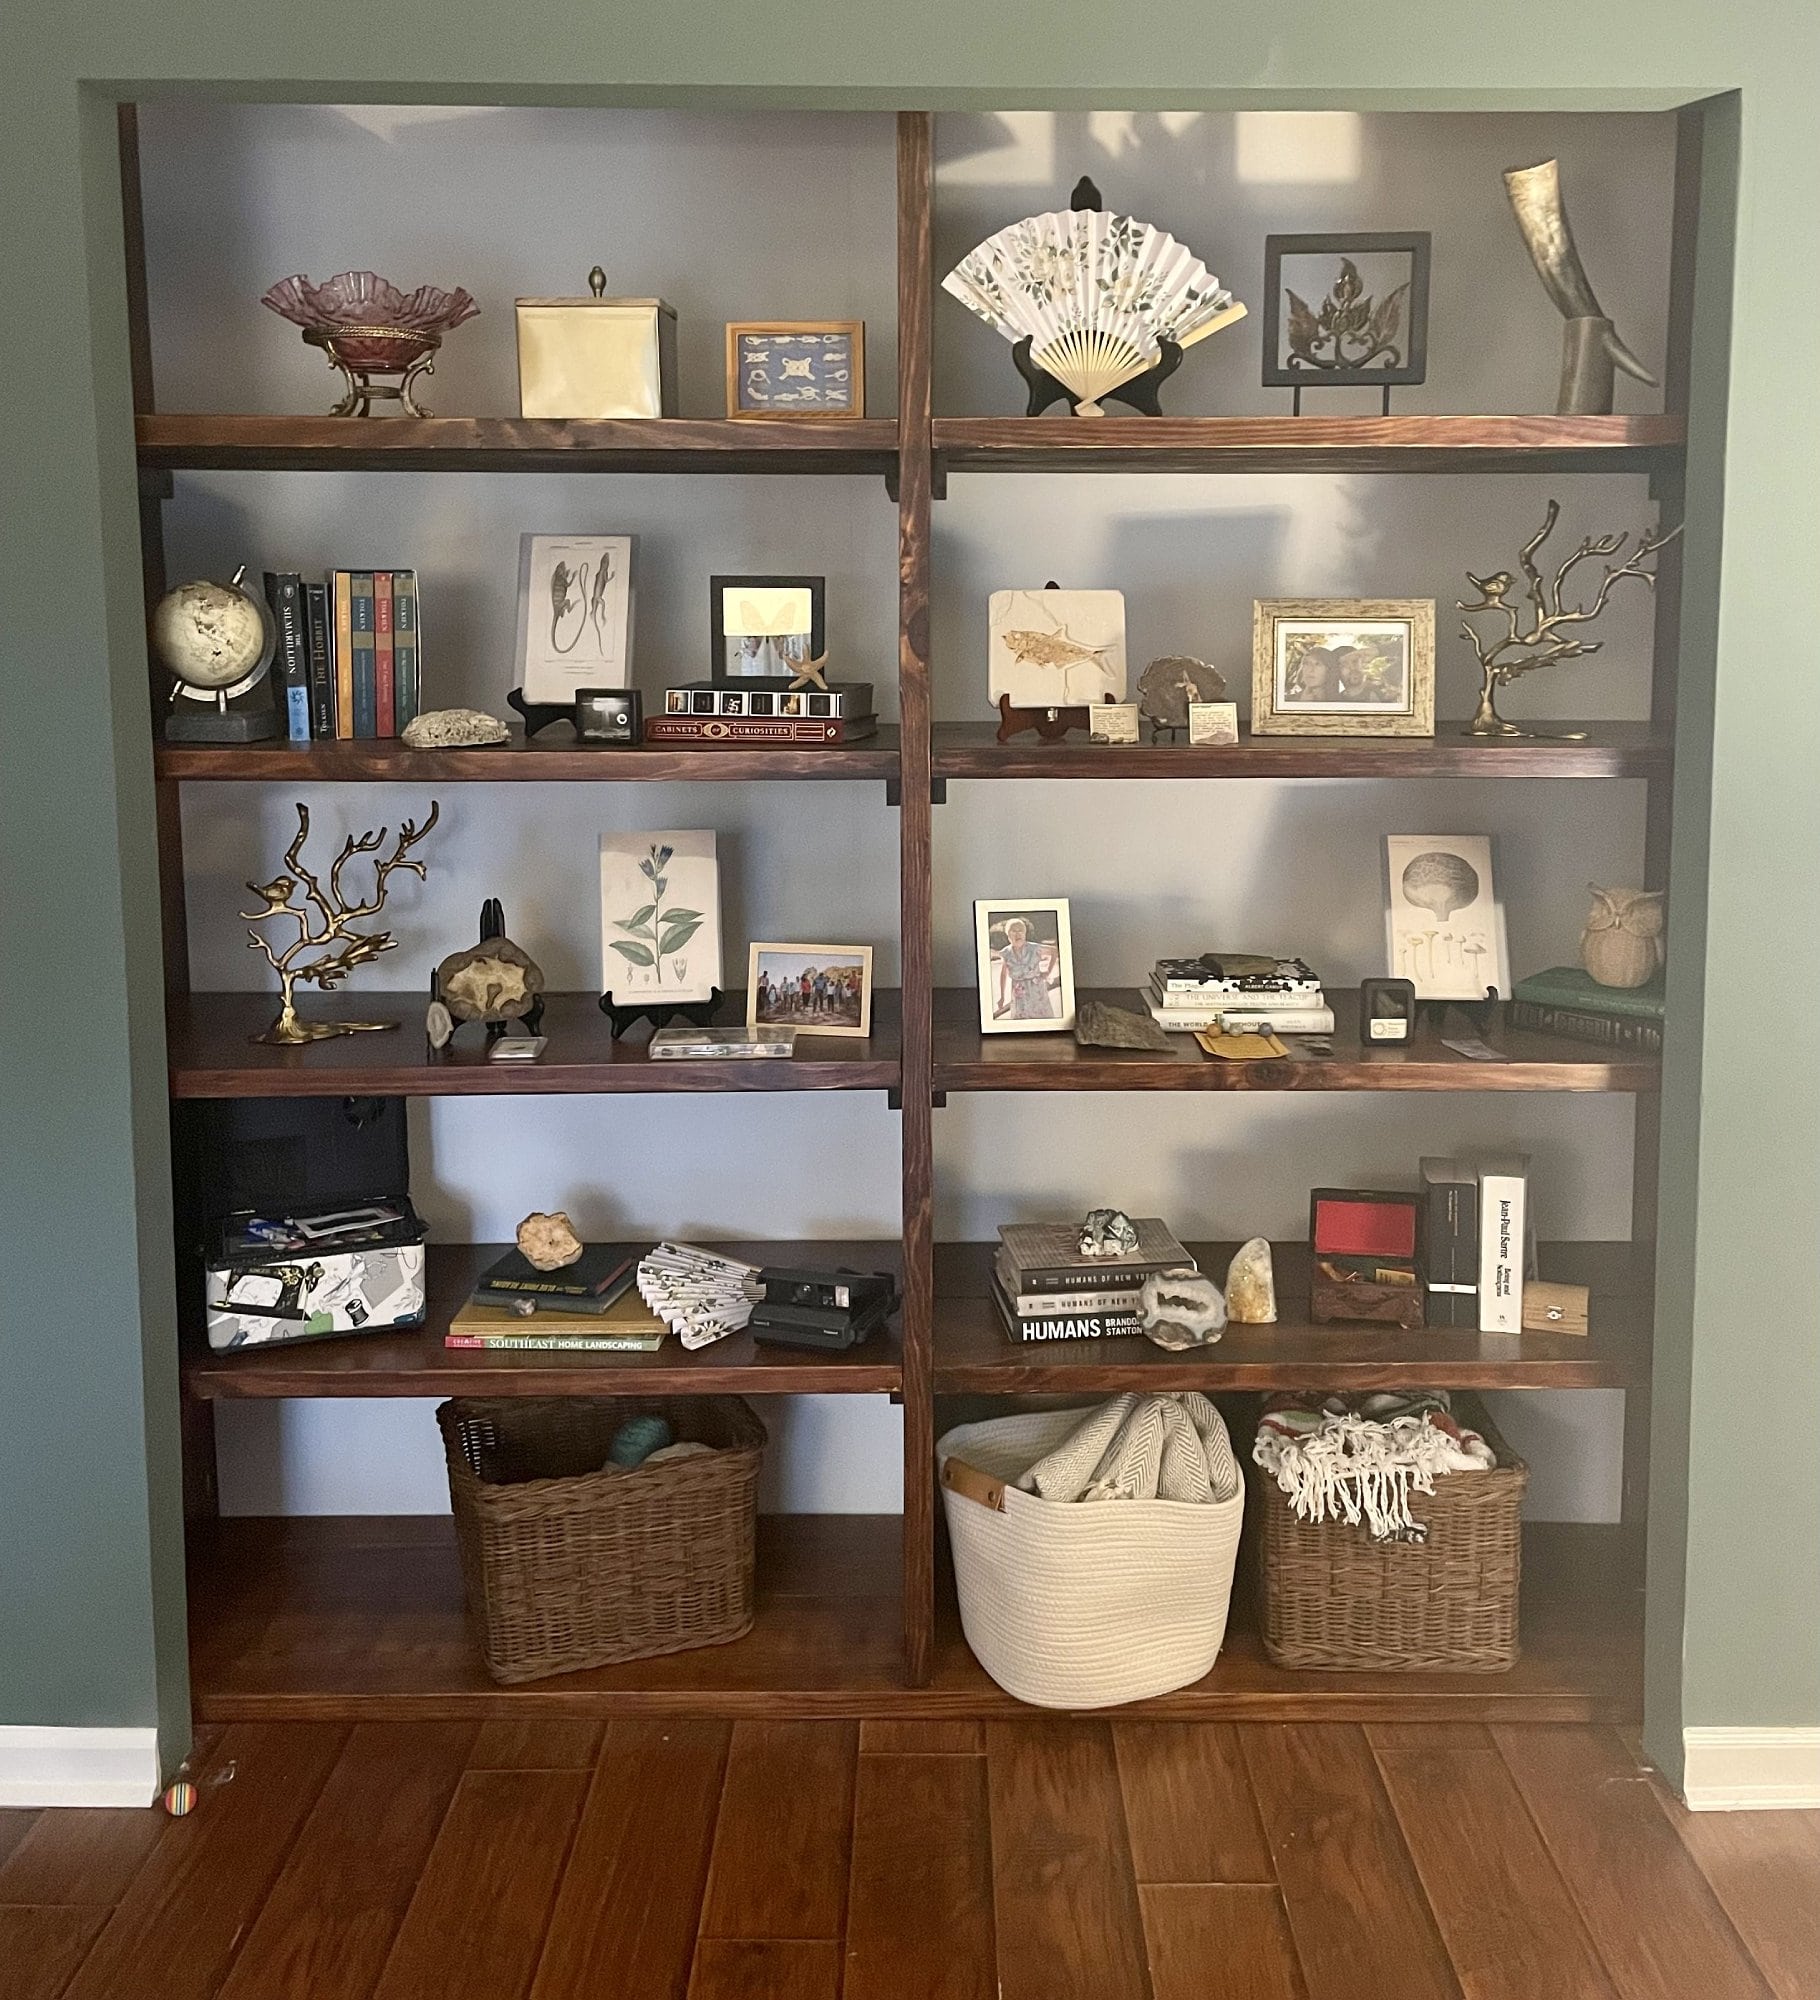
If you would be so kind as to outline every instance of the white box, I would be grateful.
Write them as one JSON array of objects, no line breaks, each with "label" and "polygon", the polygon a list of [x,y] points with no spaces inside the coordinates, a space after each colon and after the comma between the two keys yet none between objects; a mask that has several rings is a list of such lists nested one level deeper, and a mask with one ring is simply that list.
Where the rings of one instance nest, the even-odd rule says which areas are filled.
[{"label": "white box", "polygon": [[1488,1156],[1475,1162],[1479,1193],[1479,1329],[1483,1332],[1520,1333],[1528,1227],[1527,1204],[1527,1155]]}]

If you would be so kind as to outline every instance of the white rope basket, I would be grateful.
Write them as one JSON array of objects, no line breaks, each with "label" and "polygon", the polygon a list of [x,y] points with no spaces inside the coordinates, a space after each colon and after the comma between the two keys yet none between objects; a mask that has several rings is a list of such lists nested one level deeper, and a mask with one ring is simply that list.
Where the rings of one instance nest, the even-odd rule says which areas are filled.
[{"label": "white rope basket", "polygon": [[1015,1415],[951,1429],[937,1443],[937,1456],[964,1633],[980,1665],[1001,1687],[1022,1701],[1044,1708],[1094,1708],[1160,1695],[1195,1682],[1211,1669],[1223,1641],[1244,1507],[1243,1481],[1230,1499],[1202,1505],[1160,1500],[1055,1503],[1015,1489],[1015,1480],[1069,1436],[1085,1413],[1078,1409]]}]

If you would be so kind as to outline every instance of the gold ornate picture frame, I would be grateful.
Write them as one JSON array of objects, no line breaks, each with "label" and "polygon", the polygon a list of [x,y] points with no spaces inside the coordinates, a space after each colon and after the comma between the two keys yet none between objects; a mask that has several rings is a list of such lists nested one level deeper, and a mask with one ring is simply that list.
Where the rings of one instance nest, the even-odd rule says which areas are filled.
[{"label": "gold ornate picture frame", "polygon": [[1254,602],[1252,734],[1421,737],[1434,735],[1435,601],[1431,600],[1274,599]]},{"label": "gold ornate picture frame", "polygon": [[727,414],[730,419],[805,422],[845,422],[865,417],[864,321],[737,322],[727,323],[725,361]]}]

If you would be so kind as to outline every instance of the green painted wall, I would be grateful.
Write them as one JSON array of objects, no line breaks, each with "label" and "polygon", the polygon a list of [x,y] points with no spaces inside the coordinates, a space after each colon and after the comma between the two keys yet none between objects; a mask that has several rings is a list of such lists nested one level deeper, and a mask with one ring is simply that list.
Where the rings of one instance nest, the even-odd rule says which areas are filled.
[{"label": "green painted wall", "polygon": [[[1791,605],[1814,543],[1820,428],[1805,331],[1820,322],[1820,209],[1813,199],[1811,86],[1820,52],[1820,12],[1803,0],[1716,10],[1696,0],[1465,8],[1438,0],[1290,0],[1271,8],[1163,0],[1137,13],[1033,4],[838,5],[503,8],[477,0],[142,6],[35,2],[0,18],[0,268],[5,274],[0,666],[8,699],[0,815],[6,881],[0,1205],[9,1277],[0,1355],[0,1722],[145,1722],[182,1701],[175,1553],[175,1437],[148,752],[109,98],[191,89],[306,99],[664,102],[709,92],[727,101],[857,105],[1659,107],[1736,89],[1711,176],[1723,212],[1707,249],[1690,482],[1685,697],[1674,902],[1676,1036],[1667,1077],[1650,1741],[1671,1762],[1680,1723],[1820,1724],[1820,1632],[1811,1610],[1820,1561],[1820,1353],[1811,1277],[1820,1170],[1820,1069],[1788,1028],[1747,1032],[1772,947],[1779,994],[1820,988],[1812,877],[1820,739],[1807,645]],[[57,1043],[22,1050],[21,1029],[48,1020]]]}]

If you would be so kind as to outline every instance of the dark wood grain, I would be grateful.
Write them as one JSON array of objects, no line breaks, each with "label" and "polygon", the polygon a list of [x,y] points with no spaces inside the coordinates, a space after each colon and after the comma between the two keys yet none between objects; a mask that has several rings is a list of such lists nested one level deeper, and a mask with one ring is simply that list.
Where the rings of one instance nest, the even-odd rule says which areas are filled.
[{"label": "dark wood grain", "polygon": [[703,782],[896,780],[899,769],[898,731],[891,726],[852,746],[647,746],[608,748],[578,744],[561,728],[547,736],[479,749],[415,749],[398,739],[318,740],[304,746],[278,742],[240,747],[158,744],[154,764],[160,779],[185,782],[388,783],[438,785],[452,783]]},{"label": "dark wood grain", "polygon": [[973,1720],[929,1721],[876,1719],[862,1723],[860,1746],[861,1756],[883,1756],[984,1755],[985,1743],[982,1723]]},{"label": "dark wood grain", "polygon": [[[896,1326],[886,1327],[849,1351],[817,1351],[767,1345],[742,1332],[691,1353],[673,1338],[651,1353],[573,1353],[453,1350],[443,1344],[451,1317],[468,1298],[481,1271],[501,1254],[505,1245],[431,1245],[426,1262],[426,1318],[423,1327],[215,1353],[193,1350],[184,1363],[184,1387],[191,1399],[622,1393],[658,1394],[729,1393],[760,1395],[892,1391],[901,1386]],[[794,1242],[741,1241],[719,1246],[735,1257],[759,1263],[896,1271],[899,1245],[883,1241],[829,1240]]]},{"label": "dark wood grain", "polygon": [[693,1721],[655,1723],[621,1719],[610,1726],[564,1876],[531,2000],[598,2000],[611,1993],[646,2000],[684,2000],[731,1732],[724,1723]]},{"label": "dark wood grain", "polygon": [[476,416],[350,418],[254,414],[162,413],[138,420],[139,464],[151,468],[330,471],[678,472],[882,474],[896,457],[897,425],[890,419],[807,426],[785,422],[676,419],[579,420]]},{"label": "dark wood grain", "polygon": [[1359,2000],[1363,1994],[1397,1995],[1397,2000],[1461,2000],[1459,1987],[1382,1791],[1368,1744],[1359,1730],[1286,1726],[1246,1731],[1242,1742],[1311,2000]]},{"label": "dark wood grain", "polygon": [[142,1809],[91,1808],[78,1811],[47,1811],[40,1815],[0,1868],[0,1905],[69,1903],[112,1906],[120,1900],[156,1844],[163,1826],[163,1815]]},{"label": "dark wood grain", "polygon": [[1777,2000],[1811,2000],[1820,1993],[1820,1812],[1787,1810],[1690,1813],[1659,1781],[1652,1786],[1657,1801],[1714,1892]]},{"label": "dark wood grain", "polygon": [[[337,1726],[248,1726],[227,1730],[199,1774],[202,1798],[194,1814],[168,1823],[68,1988],[65,2000],[119,2000],[126,1994],[158,1995],[158,2000],[213,2000],[300,1827],[309,1815],[343,1747],[347,1733]],[[216,1783],[232,1765],[232,1781]]]},{"label": "dark wood grain", "polygon": [[[1627,1244],[1543,1244],[1540,1269],[1556,1281],[1588,1284],[1594,1291],[1590,1334],[1484,1334],[1467,1330],[1314,1323],[1309,1316],[1310,1253],[1306,1244],[1273,1244],[1279,1318],[1272,1326],[1229,1326],[1216,1345],[1172,1354],[1139,1337],[1033,1342],[1011,1340],[989,1295],[993,1245],[940,1245],[936,1265],[935,1381],[938,1393],[1111,1392],[1126,1390],[1413,1387],[1425,1384],[1472,1388],[1633,1386],[1647,1380],[1650,1329],[1648,1264]],[[1201,1269],[1223,1280],[1236,1244],[1187,1244]]]},{"label": "dark wood grain", "polygon": [[857,1724],[741,1721],[734,1728],[700,1927],[702,1936],[729,1938],[838,1939],[842,1934],[851,1837],[858,1738]]},{"label": "dark wood grain", "polygon": [[[1475,1061],[1446,1048],[1438,1036],[1422,1034],[1404,1048],[1361,1047],[1357,1038],[1357,989],[1326,989],[1336,1024],[1329,1057],[1311,1053],[1290,1036],[1286,1058],[1234,1062],[1207,1056],[1189,1035],[1173,1036],[1169,1053],[1082,1047],[1071,1034],[981,1034],[976,990],[944,987],[934,995],[934,1085],[938,1090],[1091,1091],[1153,1090],[1274,1091],[1394,1090],[1443,1091],[1651,1092],[1659,1088],[1660,1063],[1652,1058],[1494,1024],[1485,1039],[1506,1058],[1500,1061]],[[1140,1012],[1145,1004],[1136,989],[1083,989],[1078,995]]]},{"label": "dark wood grain", "polygon": [[979,1756],[865,1755],[860,1761],[854,1823],[843,2000],[995,2000],[992,1844],[985,1762]]},{"label": "dark wood grain", "polygon": [[39,1816],[35,1809],[0,1808],[0,1870],[4,1867],[7,1859],[32,1830]]},{"label": "dark wood grain", "polygon": [[932,1352],[934,1168],[931,1061],[932,1019],[931,507],[933,135],[931,114],[906,111],[897,124],[897,247],[899,398],[899,685],[902,769],[900,792],[900,961],[903,986],[901,1159],[904,1260],[903,1532],[904,1644],[909,1677],[918,1682],[929,1672],[934,1623],[934,1528]]},{"label": "dark wood grain", "polygon": [[692,1979],[688,1990],[689,2000],[838,2000],[841,1958],[839,1945],[831,1941],[795,1940],[743,1940],[703,1938],[698,1946]]},{"label": "dark wood grain", "polygon": [[1483,1728],[1373,1724],[1366,1733],[1394,1812],[1466,2000],[1532,2000],[1539,1994],[1573,1995],[1575,2000],[1618,2000],[1601,1959],[1491,1738]]},{"label": "dark wood grain", "polygon": [[359,1727],[352,1734],[220,1990],[219,2000],[368,2000],[384,1967],[441,1830],[475,1734],[473,1724],[414,1726],[376,1724]]},{"label": "dark wood grain", "polygon": [[1196,1884],[1145,1885],[1139,1892],[1155,2000],[1283,2000],[1307,2000],[1279,1891],[1273,1884]]},{"label": "dark wood grain", "polygon": [[470,1772],[460,1781],[375,1992],[375,2000],[445,2000],[454,1991],[514,2000],[528,1991],[544,1942],[553,1901],[587,1785],[583,1773]]},{"label": "dark wood grain", "polygon": [[[431,1059],[422,1033],[422,996],[356,989],[299,1001],[304,1018],[397,1020],[396,1029],[338,1037],[301,1047],[272,1047],[255,1041],[277,1012],[273,996],[263,992],[199,993],[176,997],[170,1008],[170,1085],[173,1098],[366,1095],[437,1096],[889,1089],[899,1082],[899,1004],[895,989],[876,992],[871,1036],[867,1041],[804,1036],[791,1059],[650,1061],[644,1040],[615,1040],[594,993],[548,993],[542,1029],[550,1044],[537,1063],[490,1063],[472,1030],[441,1061]],[[715,1019],[727,1025],[744,1023],[744,993],[726,995]]]},{"label": "dark wood grain", "polygon": [[1113,1730],[1133,1871],[1139,1884],[1266,1883],[1276,1880],[1235,1727],[1220,1724],[1118,1723]]},{"label": "dark wood grain", "polygon": [[[899,1522],[892,1516],[760,1517],[755,1629],[738,1643],[501,1689],[487,1677],[468,1628],[451,1525],[442,1517],[233,1519],[193,1535],[192,1670],[197,1714],[205,1720],[681,1717],[842,1717],[945,1721],[1029,1714],[985,1676],[964,1643],[949,1586],[940,1601],[933,1672],[926,1686],[906,1683],[899,1618]],[[1248,1603],[1237,1598],[1221,1656],[1203,1682],[1120,1712],[1133,1720],[1625,1721],[1640,1713],[1640,1596],[1629,1538],[1614,1528],[1533,1524],[1525,1535],[1523,1656],[1508,1674],[1311,1674],[1276,1668],[1264,1656]]]},{"label": "dark wood grain", "polygon": [[1016,418],[941,418],[934,425],[934,448],[945,466],[955,470],[1421,473],[1649,471],[1677,460],[1685,441],[1685,423],[1677,416],[1410,415],[1385,417]]},{"label": "dark wood grain", "polygon": [[558,1770],[591,1770],[600,1754],[604,1731],[603,1724],[583,1719],[497,1717],[482,1723],[467,1761],[469,1769]]},{"label": "dark wood grain", "polygon": [[1695,1995],[1701,2000],[1769,2000],[1770,1989],[1758,1973],[1721,1903],[1652,1796],[1652,1782],[1609,1729],[1497,1730],[1494,1739],[1619,1992],[1628,2000],[1656,1994]]},{"label": "dark wood grain", "polygon": [[0,1906],[0,1961],[8,2000],[59,2000],[109,1916],[108,1908],[64,1903],[50,1906]]},{"label": "dark wood grain", "polygon": [[117,140],[119,153],[130,372],[133,408],[136,413],[151,413],[155,408],[153,353],[147,288],[141,155],[136,103],[122,102],[116,105]]},{"label": "dark wood grain", "polygon": [[1584,744],[1522,739],[1499,741],[1465,736],[1460,722],[1442,721],[1431,738],[1260,737],[1245,732],[1236,744],[1192,746],[1186,743],[1096,744],[1076,736],[1048,744],[1029,734],[1001,745],[991,722],[937,722],[932,761],[937,777],[959,779],[1282,779],[1289,778],[1406,780],[1449,777],[1537,780],[1666,776],[1672,764],[1672,742],[1656,724],[1588,722]]},{"label": "dark wood grain", "polygon": [[986,1761],[990,1790],[997,1953],[1000,2000],[1150,2000],[1142,1921],[1125,1833],[1117,1767],[1107,1723],[1047,1720],[990,1723]]}]

